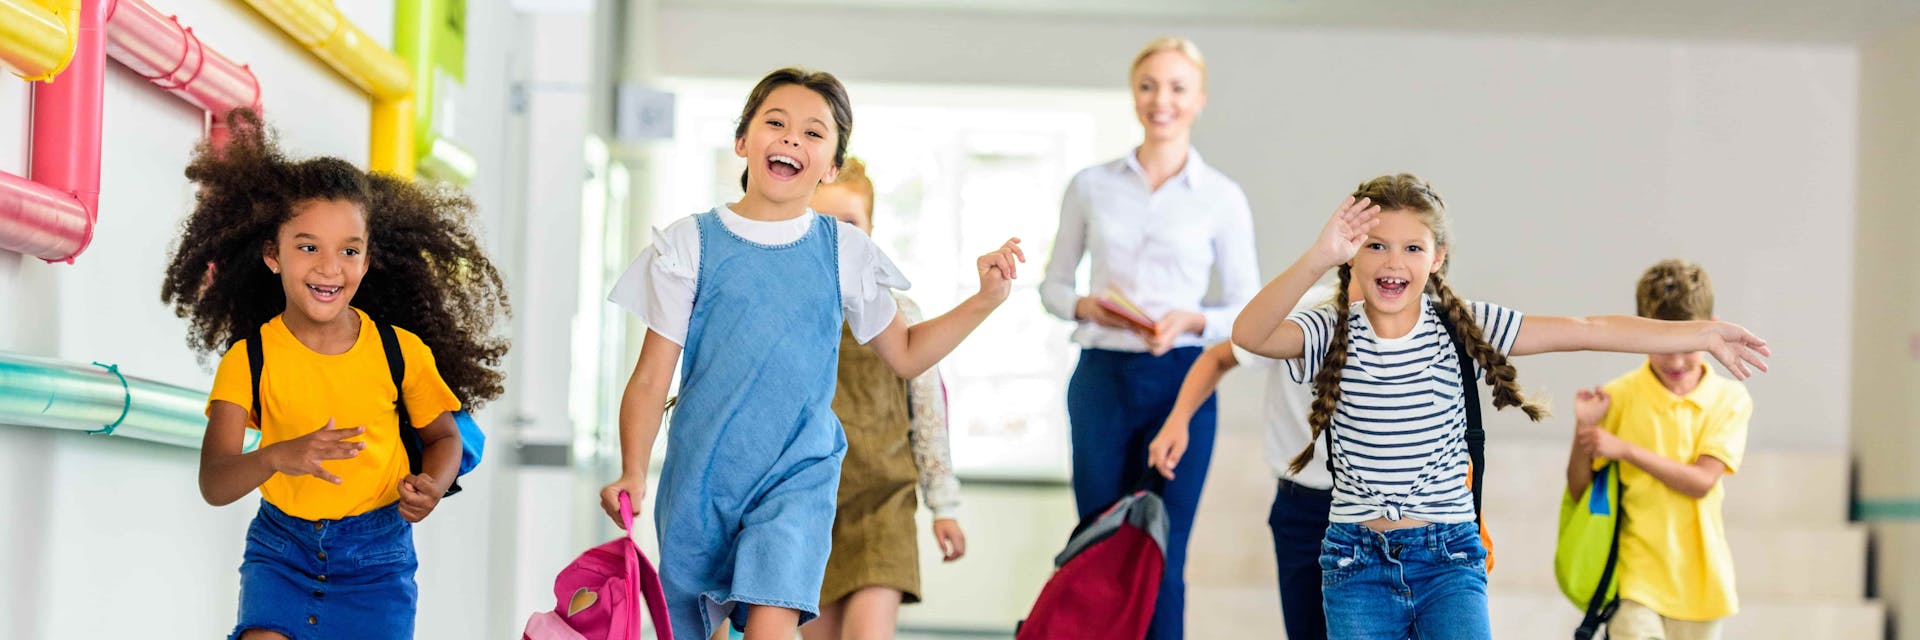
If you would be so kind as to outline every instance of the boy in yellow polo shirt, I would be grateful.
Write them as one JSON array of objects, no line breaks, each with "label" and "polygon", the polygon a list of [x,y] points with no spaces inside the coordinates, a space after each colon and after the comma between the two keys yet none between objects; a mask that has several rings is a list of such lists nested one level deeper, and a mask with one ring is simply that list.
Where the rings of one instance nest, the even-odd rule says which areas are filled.
[{"label": "boy in yellow polo shirt", "polygon": [[[1713,373],[1700,352],[1648,356],[1648,363],[1600,388],[1583,390],[1576,395],[1577,428],[1568,469],[1568,492],[1579,497],[1591,482],[1594,472],[1611,460],[1620,460],[1626,529],[1621,534],[1618,565],[1620,606],[1608,625],[1612,640],[1716,640],[1721,637],[1721,621],[1738,610],[1731,553],[1724,536],[1722,475],[1735,473],[1743,458],[1752,403],[1743,384]],[[1636,298],[1638,315],[1653,319],[1683,321],[1712,319],[1713,296],[1709,276],[1700,266],[1686,261],[1668,260],[1651,267],[1639,281]]]}]

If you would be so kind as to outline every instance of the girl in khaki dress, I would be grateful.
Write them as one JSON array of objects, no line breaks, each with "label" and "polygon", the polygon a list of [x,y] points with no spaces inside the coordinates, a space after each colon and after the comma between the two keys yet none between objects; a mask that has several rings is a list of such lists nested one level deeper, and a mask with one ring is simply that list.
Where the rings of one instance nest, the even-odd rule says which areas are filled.
[{"label": "girl in khaki dress", "polygon": [[[948,444],[944,388],[937,367],[910,381],[895,376],[869,347],[860,344],[843,328],[837,390],[831,406],[844,426],[848,446],[842,469],[832,546],[820,600],[820,617],[800,629],[805,640],[892,639],[900,604],[920,602],[914,497],[916,481],[934,518],[933,533],[948,563],[964,555],[965,537],[954,516],[960,501]],[[859,159],[849,158],[835,182],[821,185],[811,201],[815,212],[832,215],[870,234],[874,190]],[[923,315],[911,300],[897,292],[893,293],[907,322],[918,322]]]}]

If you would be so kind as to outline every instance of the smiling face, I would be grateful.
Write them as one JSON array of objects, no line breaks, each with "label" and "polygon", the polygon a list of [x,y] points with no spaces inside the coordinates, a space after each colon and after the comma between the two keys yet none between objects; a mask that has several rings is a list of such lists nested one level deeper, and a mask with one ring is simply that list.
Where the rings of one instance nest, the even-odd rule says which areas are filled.
[{"label": "smiling face", "polygon": [[1704,352],[1686,352],[1670,354],[1653,354],[1648,356],[1649,365],[1656,376],[1669,390],[1682,395],[1694,388],[1698,383],[1704,371]]},{"label": "smiling face", "polygon": [[1418,300],[1431,274],[1438,272],[1444,264],[1447,249],[1438,246],[1433,232],[1421,214],[1403,209],[1381,212],[1378,216],[1378,223],[1351,262],[1353,279],[1364,295],[1369,311],[1392,316],[1419,309],[1411,303]]},{"label": "smiling face", "polygon": [[308,200],[295,206],[293,216],[281,225],[274,241],[266,246],[263,257],[268,267],[279,274],[287,303],[286,313],[298,315],[310,323],[323,325],[338,320],[346,310],[370,265],[367,255],[368,231],[365,211],[349,200]]},{"label": "smiling face", "polygon": [[1155,52],[1141,60],[1132,73],[1132,88],[1137,116],[1149,141],[1178,141],[1189,136],[1194,121],[1206,104],[1202,70],[1193,60],[1177,50]]},{"label": "smiling face", "polygon": [[748,194],[776,203],[805,202],[821,182],[830,180],[837,174],[836,157],[838,153],[839,137],[831,107],[822,95],[804,86],[788,84],[773,89],[755,111],[742,136],[736,138],[736,154],[748,161]]}]

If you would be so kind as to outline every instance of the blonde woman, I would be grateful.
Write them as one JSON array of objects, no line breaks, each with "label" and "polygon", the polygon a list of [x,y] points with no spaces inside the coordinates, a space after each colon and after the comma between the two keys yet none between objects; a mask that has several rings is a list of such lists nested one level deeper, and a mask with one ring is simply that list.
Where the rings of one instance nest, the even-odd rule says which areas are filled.
[{"label": "blonde woman", "polygon": [[[1169,414],[1184,376],[1206,345],[1227,339],[1236,313],[1260,288],[1249,205],[1239,185],[1203,161],[1191,143],[1191,129],[1206,104],[1206,66],[1198,47],[1185,39],[1165,38],[1149,43],[1133,60],[1129,75],[1137,116],[1144,133],[1142,143],[1126,156],[1080,171],[1064,195],[1054,248],[1041,291],[1048,312],[1079,324],[1073,338],[1083,351],[1068,388],[1075,500],[1080,517],[1100,510],[1140,483],[1148,470],[1147,446]],[[1148,638],[1156,640],[1183,638],[1185,550],[1213,447],[1216,405],[1210,396],[1191,417],[1189,449],[1179,474],[1162,491],[1171,521],[1165,572]],[[1145,318],[1138,324],[1102,305],[1112,292],[1133,303]],[[1091,259],[1090,280],[1084,290],[1075,275],[1083,259]],[[1207,293],[1217,279],[1222,296],[1209,302]]]}]

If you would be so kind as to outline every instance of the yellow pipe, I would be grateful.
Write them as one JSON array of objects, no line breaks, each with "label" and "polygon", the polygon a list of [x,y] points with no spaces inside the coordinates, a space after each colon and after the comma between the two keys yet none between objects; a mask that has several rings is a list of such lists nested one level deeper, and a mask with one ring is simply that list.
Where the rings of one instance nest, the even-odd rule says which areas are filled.
[{"label": "yellow pipe", "polygon": [[385,49],[341,14],[331,0],[245,0],[256,10],[334,69],[373,97],[369,168],[405,179],[413,179],[416,159],[412,150],[413,128],[412,118],[414,85],[411,70],[405,61]]},{"label": "yellow pipe", "polygon": [[406,62],[385,49],[342,15],[330,0],[245,0],[249,4],[298,42],[307,47],[337,71],[373,96],[376,101],[403,98],[413,93],[413,80]]},{"label": "yellow pipe", "polygon": [[30,82],[50,80],[64,70],[74,53],[78,32],[78,0],[0,0],[0,66]]},{"label": "yellow pipe", "polygon": [[397,99],[376,101],[372,112],[369,168],[407,180],[413,179],[416,172],[416,156],[413,146],[414,113],[413,96],[408,95]]}]

